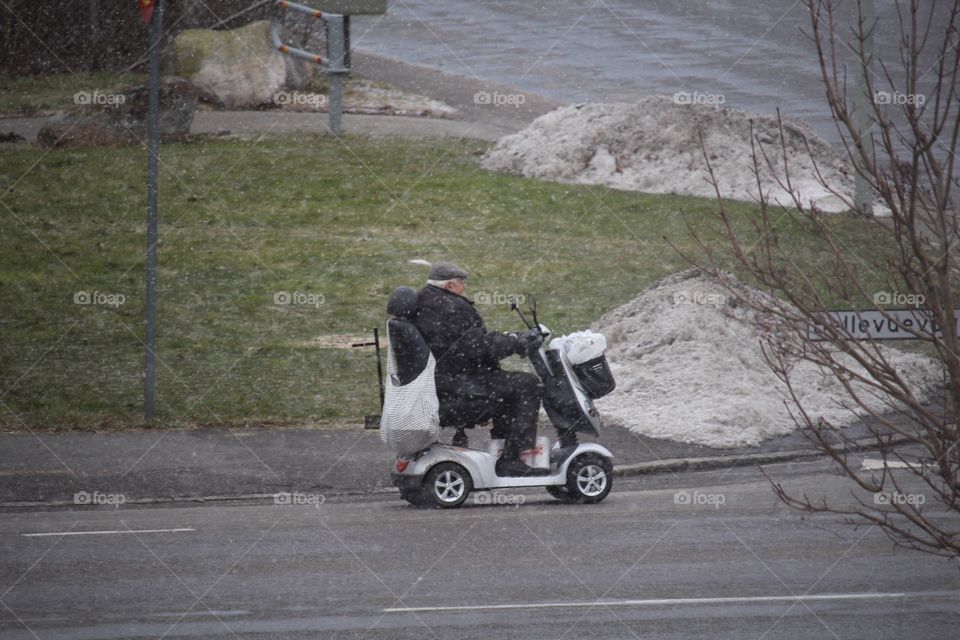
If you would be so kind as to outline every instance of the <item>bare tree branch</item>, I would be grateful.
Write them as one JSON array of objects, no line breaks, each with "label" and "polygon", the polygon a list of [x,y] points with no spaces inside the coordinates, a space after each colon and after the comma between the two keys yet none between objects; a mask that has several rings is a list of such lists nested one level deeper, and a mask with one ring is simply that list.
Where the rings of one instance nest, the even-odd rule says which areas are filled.
[{"label": "bare tree branch", "polygon": [[[802,200],[792,178],[782,117],[777,142],[761,141],[751,129],[752,168],[757,182],[758,217],[746,232],[726,207],[701,133],[700,146],[717,200],[717,219],[727,248],[721,253],[688,223],[687,227],[703,257],[700,268],[717,280],[762,330],[764,357],[784,387],[790,415],[814,445],[835,460],[839,472],[851,481],[854,506],[829,503],[825,498],[793,495],[771,479],[777,497],[803,512],[839,514],[854,524],[880,527],[897,545],[960,559],[960,357],[957,350],[958,218],[954,203],[960,127],[960,0],[947,3],[898,2],[899,60],[872,60],[868,41],[879,25],[868,23],[859,8],[853,25],[841,34],[838,0],[804,0],[810,22],[805,33],[814,46],[825,96],[851,168],[868,181],[888,218],[871,220],[869,229],[876,237],[878,252],[866,260],[847,251],[824,213]],[[849,328],[832,321],[824,312],[837,305],[874,312],[925,348],[943,368],[943,389],[923,388],[891,362],[889,350],[875,342],[859,339]],[[851,451],[854,442],[840,428],[817,416],[818,407],[805,407],[802,392],[791,380],[796,362],[812,362],[844,390],[842,408],[867,417],[865,423],[883,468],[866,472]],[[778,241],[779,221],[788,220],[831,257],[829,269],[813,274],[794,259],[792,248]],[[919,301],[939,330],[907,325],[876,298],[878,278],[893,291],[909,294]],[[854,116],[846,69],[865,77],[872,135],[863,135]],[[826,182],[807,140],[803,140],[822,187],[854,208],[849,194]],[[724,269],[731,262],[762,288],[761,292],[741,287]],[[791,202],[773,202],[764,187],[771,176]],[[931,392],[944,399],[940,405],[927,399]]]}]

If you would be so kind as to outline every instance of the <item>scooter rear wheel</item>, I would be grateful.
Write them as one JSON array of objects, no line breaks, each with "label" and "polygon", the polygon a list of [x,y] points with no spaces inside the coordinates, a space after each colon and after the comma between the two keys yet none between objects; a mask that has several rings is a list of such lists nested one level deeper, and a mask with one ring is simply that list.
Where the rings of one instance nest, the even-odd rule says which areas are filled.
[{"label": "scooter rear wheel", "polygon": [[421,492],[426,505],[438,508],[455,508],[460,506],[467,498],[472,488],[472,480],[470,475],[461,465],[450,462],[444,462],[433,466],[426,475]]},{"label": "scooter rear wheel", "polygon": [[567,481],[565,488],[571,502],[584,503],[597,503],[603,500],[608,495],[612,488],[612,464],[609,459],[594,453],[586,453],[579,456],[570,463],[567,473]]}]

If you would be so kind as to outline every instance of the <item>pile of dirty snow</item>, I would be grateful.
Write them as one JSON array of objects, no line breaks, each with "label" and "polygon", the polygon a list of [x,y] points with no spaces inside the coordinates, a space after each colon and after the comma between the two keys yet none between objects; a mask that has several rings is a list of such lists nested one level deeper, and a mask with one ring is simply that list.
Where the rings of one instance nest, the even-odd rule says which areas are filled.
[{"label": "pile of dirty snow", "polygon": [[[784,146],[780,144],[778,119],[699,104],[678,104],[671,97],[651,96],[634,103],[596,103],[563,107],[539,117],[524,130],[500,139],[481,161],[485,168],[553,181],[605,185],[624,190],[714,197],[697,131],[702,131],[704,144],[723,197],[754,202],[758,197],[751,156],[751,120],[754,135],[782,178],[785,146],[792,186],[806,206],[812,203],[825,212],[846,211],[848,207],[821,184],[817,171],[831,188],[852,198],[855,183],[844,157],[802,122],[783,119]],[[778,184],[761,158],[761,174],[764,192],[771,202],[793,207],[793,199]]]},{"label": "pile of dirty snow", "polygon": [[[760,340],[768,335],[751,322],[756,312],[734,302],[733,296],[716,281],[696,270],[688,270],[657,281],[629,302],[605,314],[592,328],[604,334],[608,342],[607,357],[617,382],[616,390],[596,403],[604,418],[643,435],[721,448],[754,446],[769,438],[790,433],[796,428],[785,404],[786,388],[765,363]],[[853,415],[840,405],[853,403],[830,373],[803,359],[792,365],[791,383],[803,406],[815,418],[819,415],[836,424],[848,424]],[[940,368],[930,359],[883,346],[888,361],[915,387],[920,398],[941,379]],[[748,296],[765,295],[731,279],[730,283]],[[883,409],[879,398],[875,407]]]},{"label": "pile of dirty snow", "polygon": [[[425,117],[436,118],[448,118],[456,115],[456,109],[440,101],[424,96],[407,92],[361,79],[352,79],[344,89],[341,107],[344,113]],[[328,112],[328,95],[319,93],[294,92],[279,94],[275,102],[280,109],[299,112]]]}]

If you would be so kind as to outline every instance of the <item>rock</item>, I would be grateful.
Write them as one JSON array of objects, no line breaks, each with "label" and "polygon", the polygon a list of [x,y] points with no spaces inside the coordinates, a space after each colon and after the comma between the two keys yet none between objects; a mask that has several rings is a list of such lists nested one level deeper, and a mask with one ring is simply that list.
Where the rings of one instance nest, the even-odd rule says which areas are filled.
[{"label": "rock", "polygon": [[[147,135],[148,87],[141,85],[126,93],[109,95],[110,99],[59,114],[49,119],[42,127],[37,138],[39,145],[46,147],[110,146],[145,143]],[[198,99],[197,89],[181,78],[162,78],[160,89],[160,104],[159,121],[161,140],[166,142],[182,140],[188,137]]]},{"label": "rock", "polygon": [[[181,32],[168,48],[165,64],[171,73],[189,79],[201,93],[201,97],[230,109],[252,108],[272,102],[275,94],[285,87],[288,75],[288,63],[285,56],[273,48],[270,42],[268,21],[258,21],[232,31],[218,31],[194,29]],[[290,69],[297,69],[297,65],[290,65]]]}]

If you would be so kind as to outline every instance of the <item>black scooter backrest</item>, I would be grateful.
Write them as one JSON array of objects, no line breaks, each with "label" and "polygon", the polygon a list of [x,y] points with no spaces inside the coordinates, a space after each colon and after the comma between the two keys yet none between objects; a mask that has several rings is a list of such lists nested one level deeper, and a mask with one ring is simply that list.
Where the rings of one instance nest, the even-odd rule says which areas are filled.
[{"label": "black scooter backrest", "polygon": [[387,309],[388,313],[393,316],[410,319],[416,314],[418,296],[417,291],[410,287],[398,287],[391,295],[388,302]]},{"label": "black scooter backrest", "polygon": [[397,376],[401,385],[406,384],[417,378],[427,366],[430,350],[426,340],[411,320],[417,312],[417,292],[409,287],[398,287],[391,295],[386,309],[393,317],[388,322],[388,334],[395,356],[397,368]]}]

